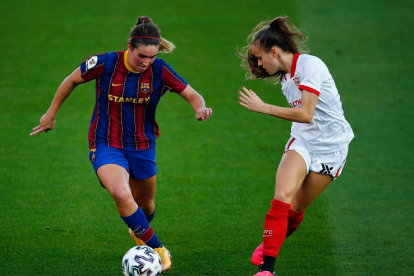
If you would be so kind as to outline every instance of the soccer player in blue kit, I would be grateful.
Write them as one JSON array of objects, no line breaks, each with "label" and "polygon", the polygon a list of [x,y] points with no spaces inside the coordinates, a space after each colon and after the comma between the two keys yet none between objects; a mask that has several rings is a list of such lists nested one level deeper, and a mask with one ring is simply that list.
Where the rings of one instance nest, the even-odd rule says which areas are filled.
[{"label": "soccer player in blue kit", "polygon": [[212,115],[212,109],[206,107],[203,97],[198,93],[162,59],[157,58],[158,52],[171,52],[175,46],[160,36],[160,31],[149,17],[139,17],[136,25],[131,29],[126,51],[111,52],[92,56],[87,59],[70,75],[61,84],[47,112],[41,117],[39,125],[33,129],[31,136],[54,129],[56,114],[65,100],[78,85],[92,80],[96,80],[96,101],[92,117],[88,136],[90,152],[89,158],[101,183],[113,197],[119,214],[128,227],[131,235],[139,245],[147,245],[155,249],[161,257],[163,272],[171,268],[170,254],[157,237],[150,225],[154,216],[155,208],[154,200],[156,185],[155,139],[160,136],[155,116],[157,105],[167,90],[177,93],[189,103],[195,112],[197,121],[207,120]]}]

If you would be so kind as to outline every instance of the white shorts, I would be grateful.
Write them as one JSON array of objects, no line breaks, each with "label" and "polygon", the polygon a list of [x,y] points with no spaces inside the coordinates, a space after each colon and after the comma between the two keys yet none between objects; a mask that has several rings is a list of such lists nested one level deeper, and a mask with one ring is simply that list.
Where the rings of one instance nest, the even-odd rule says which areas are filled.
[{"label": "white shorts", "polygon": [[345,164],[348,151],[349,145],[338,151],[337,152],[320,154],[314,153],[310,153],[303,142],[299,138],[291,137],[288,141],[285,147],[284,153],[290,150],[294,150],[302,156],[306,164],[307,168],[307,172],[312,171],[320,174],[324,174],[331,175],[334,181],[341,173]]}]

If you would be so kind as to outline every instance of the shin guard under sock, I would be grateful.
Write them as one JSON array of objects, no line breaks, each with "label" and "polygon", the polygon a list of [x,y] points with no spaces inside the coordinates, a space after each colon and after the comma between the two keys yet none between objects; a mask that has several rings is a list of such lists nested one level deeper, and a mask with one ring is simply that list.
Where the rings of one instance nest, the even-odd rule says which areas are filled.
[{"label": "shin guard under sock", "polygon": [[286,237],[288,237],[294,233],[299,226],[302,221],[304,216],[304,212],[297,212],[290,209],[289,208],[288,215],[288,221]]},{"label": "shin guard under sock", "polygon": [[263,256],[270,256],[276,258],[285,238],[287,229],[288,211],[291,205],[283,202],[278,201],[273,199],[271,204],[271,208],[265,219],[264,229],[263,236],[263,243],[264,247]]},{"label": "shin guard under sock", "polygon": [[162,246],[161,242],[158,239],[153,230],[150,226],[142,210],[138,207],[137,211],[130,216],[126,217],[121,217],[130,229],[135,233],[136,237],[140,238],[142,240],[149,246],[153,248],[158,248]]}]

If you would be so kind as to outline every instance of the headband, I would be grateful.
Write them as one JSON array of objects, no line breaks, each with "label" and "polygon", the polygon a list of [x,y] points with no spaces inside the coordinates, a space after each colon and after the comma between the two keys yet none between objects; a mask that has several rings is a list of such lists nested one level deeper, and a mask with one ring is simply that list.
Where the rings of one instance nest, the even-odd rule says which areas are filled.
[{"label": "headband", "polygon": [[159,40],[159,38],[148,36],[133,36],[129,37],[132,39],[136,38],[137,39],[146,38]]}]

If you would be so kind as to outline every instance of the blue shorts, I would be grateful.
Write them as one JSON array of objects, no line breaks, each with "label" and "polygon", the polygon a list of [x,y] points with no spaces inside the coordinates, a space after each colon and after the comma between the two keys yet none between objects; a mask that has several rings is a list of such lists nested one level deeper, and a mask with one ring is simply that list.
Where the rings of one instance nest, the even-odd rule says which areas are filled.
[{"label": "blue shorts", "polygon": [[89,158],[95,171],[96,172],[101,165],[110,164],[116,164],[126,169],[128,172],[131,178],[138,180],[145,179],[156,175],[157,171],[155,152],[155,147],[147,149],[120,149],[111,147],[104,145],[106,146],[99,146],[94,150],[90,150]]}]

